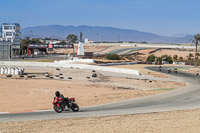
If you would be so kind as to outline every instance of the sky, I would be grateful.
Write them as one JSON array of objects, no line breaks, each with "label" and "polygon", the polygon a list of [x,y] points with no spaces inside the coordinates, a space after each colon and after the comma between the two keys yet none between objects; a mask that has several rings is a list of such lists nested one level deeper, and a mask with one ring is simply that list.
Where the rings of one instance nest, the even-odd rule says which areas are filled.
[{"label": "sky", "polygon": [[200,0],[0,0],[0,23],[20,23],[21,27],[23,28],[31,26],[58,25],[68,26],[69,25],[78,26],[80,25],[97,26],[114,27],[124,29],[130,29],[153,33],[160,35],[167,36],[181,36],[189,34],[193,35],[194,34],[200,33]]}]

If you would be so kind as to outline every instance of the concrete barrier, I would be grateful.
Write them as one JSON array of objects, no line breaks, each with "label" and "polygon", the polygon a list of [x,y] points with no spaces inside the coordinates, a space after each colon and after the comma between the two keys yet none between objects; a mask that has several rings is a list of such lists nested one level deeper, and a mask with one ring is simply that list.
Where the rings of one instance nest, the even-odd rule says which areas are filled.
[{"label": "concrete barrier", "polygon": [[183,62],[173,62],[173,65],[185,65],[187,63]]},{"label": "concrete barrier", "polygon": [[131,74],[140,75],[138,70],[125,69],[121,68],[117,68],[107,67],[91,65],[81,64],[77,64],[66,62],[61,61],[61,62],[48,63],[46,62],[28,62],[12,61],[0,61],[0,65],[6,66],[10,65],[11,66],[30,66],[51,67],[57,67],[55,68],[60,67],[68,68],[81,69],[91,70],[106,71],[111,72],[122,73]]},{"label": "concrete barrier", "polygon": [[55,63],[59,62],[66,63],[77,63],[75,62],[80,63],[94,63],[97,61],[93,59],[81,59],[75,58],[71,58],[71,60],[65,60],[59,61],[55,61]]}]

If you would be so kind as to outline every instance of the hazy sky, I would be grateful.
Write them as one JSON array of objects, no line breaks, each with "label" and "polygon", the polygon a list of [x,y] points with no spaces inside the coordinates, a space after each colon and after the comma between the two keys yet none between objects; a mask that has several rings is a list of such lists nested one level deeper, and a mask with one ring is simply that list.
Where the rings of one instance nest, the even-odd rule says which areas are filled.
[{"label": "hazy sky", "polygon": [[186,34],[193,34],[200,33],[200,0],[0,0],[0,23],[7,22],[16,22],[21,24],[21,27],[35,26],[48,25],[72,25],[76,26],[80,25],[99,26],[115,27],[120,28],[131,29],[154,33],[161,35],[170,36]]}]

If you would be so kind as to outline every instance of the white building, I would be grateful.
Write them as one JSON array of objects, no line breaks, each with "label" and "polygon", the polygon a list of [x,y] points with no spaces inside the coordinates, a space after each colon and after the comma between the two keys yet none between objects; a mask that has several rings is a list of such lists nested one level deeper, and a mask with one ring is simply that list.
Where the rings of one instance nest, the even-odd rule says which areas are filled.
[{"label": "white building", "polygon": [[48,44],[56,44],[61,42],[62,41],[54,40],[46,40],[44,41]]},{"label": "white building", "polygon": [[87,38],[85,38],[85,44],[93,43],[95,41],[90,40]]},{"label": "white building", "polygon": [[19,40],[21,39],[20,24],[16,23],[3,23],[1,28],[1,32],[3,40],[6,41],[16,42],[16,43],[20,42]]}]

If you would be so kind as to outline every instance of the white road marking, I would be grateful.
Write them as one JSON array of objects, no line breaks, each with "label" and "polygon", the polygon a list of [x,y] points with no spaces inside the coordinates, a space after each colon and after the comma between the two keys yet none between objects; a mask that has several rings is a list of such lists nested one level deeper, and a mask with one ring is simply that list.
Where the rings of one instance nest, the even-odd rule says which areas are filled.
[{"label": "white road marking", "polygon": [[8,114],[10,112],[0,112],[0,114]]},{"label": "white road marking", "polygon": [[54,110],[37,110],[35,111],[32,112],[43,112],[52,111]]}]

